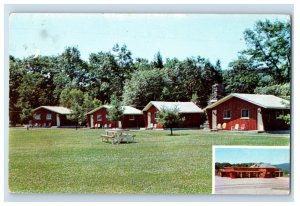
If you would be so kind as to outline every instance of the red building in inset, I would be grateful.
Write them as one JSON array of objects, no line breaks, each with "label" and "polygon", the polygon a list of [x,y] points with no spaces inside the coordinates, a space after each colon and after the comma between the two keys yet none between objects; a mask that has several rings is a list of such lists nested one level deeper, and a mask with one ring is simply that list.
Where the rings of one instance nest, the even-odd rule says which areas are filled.
[{"label": "red building in inset", "polygon": [[114,127],[122,128],[136,128],[145,127],[142,111],[130,106],[123,106],[124,112],[124,116],[122,121],[117,122],[113,122],[109,121],[107,117],[108,115],[108,109],[111,107],[108,105],[103,105],[87,113],[88,117],[88,123],[90,128],[116,128]]},{"label": "red building in inset", "polygon": [[33,122],[32,120],[33,126],[42,126],[44,127],[57,126],[57,127],[70,125],[72,123],[67,119],[66,115],[72,114],[70,113],[73,112],[69,109],[64,107],[54,106],[41,106],[37,108],[36,107],[33,111],[34,113]]},{"label": "red building in inset", "polygon": [[207,114],[210,129],[239,130],[253,130],[264,131],[281,130],[285,130],[289,129],[289,125],[286,124],[280,117],[281,115],[285,115],[290,113],[289,102],[281,98],[271,95],[247,94],[233,93],[223,98],[208,106],[204,109]]},{"label": "red building in inset", "polygon": [[218,171],[217,174],[217,175],[222,177],[237,178],[272,178],[279,177],[283,176],[283,172],[279,169],[269,164],[257,164],[250,167],[225,167],[225,168]]},{"label": "red building in inset", "polygon": [[159,115],[159,111],[164,108],[172,109],[172,108],[176,107],[179,111],[180,115],[186,119],[177,127],[186,128],[199,128],[202,123],[204,111],[197,106],[197,105],[192,102],[172,102],[154,101],[150,101],[143,110],[144,115],[145,125],[146,127],[163,128],[163,126],[158,123]]}]

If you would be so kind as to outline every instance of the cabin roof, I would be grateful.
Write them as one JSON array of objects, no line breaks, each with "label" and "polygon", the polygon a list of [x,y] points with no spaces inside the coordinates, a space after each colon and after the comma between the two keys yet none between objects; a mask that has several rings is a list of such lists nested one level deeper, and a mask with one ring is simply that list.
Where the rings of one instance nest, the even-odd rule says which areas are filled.
[{"label": "cabin roof", "polygon": [[159,111],[160,110],[164,108],[171,109],[177,107],[179,111],[179,113],[203,113],[203,110],[196,105],[195,103],[191,102],[174,102],[156,101],[152,101],[148,103],[143,110],[143,111],[147,111],[152,105],[156,107]]},{"label": "cabin roof", "polygon": [[213,108],[226,101],[234,97],[244,100],[251,103],[267,109],[289,109],[289,101],[273,95],[251,94],[235,93],[232,93],[212,104],[207,106],[204,110]]},{"label": "cabin roof", "polygon": [[[141,115],[143,114],[142,111],[135,108],[131,106],[122,106],[122,107],[124,110],[124,115]],[[110,105],[101,105],[101,106],[94,109],[87,113],[87,114],[91,114],[103,108],[109,109],[112,106]]]},{"label": "cabin roof", "polygon": [[73,111],[68,108],[59,106],[41,106],[36,108],[32,111],[36,111],[40,109],[44,109],[60,114],[65,115],[73,113],[71,112]]}]

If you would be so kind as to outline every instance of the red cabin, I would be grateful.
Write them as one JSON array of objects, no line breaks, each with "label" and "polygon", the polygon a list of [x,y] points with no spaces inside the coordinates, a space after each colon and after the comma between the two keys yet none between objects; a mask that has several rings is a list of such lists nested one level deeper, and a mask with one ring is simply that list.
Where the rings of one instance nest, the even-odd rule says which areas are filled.
[{"label": "red cabin", "polygon": [[71,114],[71,110],[67,108],[63,107],[55,106],[41,106],[33,110],[34,111],[33,126],[42,126],[44,127],[57,126],[57,127],[69,125],[70,123],[71,122],[67,120],[66,115],[67,115]]},{"label": "red cabin", "polygon": [[192,102],[172,102],[154,101],[150,101],[143,110],[145,123],[146,127],[163,128],[163,126],[158,123],[159,113],[160,109],[167,108],[171,109],[175,107],[179,110],[180,115],[186,119],[179,125],[179,127],[184,128],[199,128],[202,123],[203,116],[202,118],[204,111],[197,106],[197,105]]},{"label": "red cabin", "polygon": [[144,122],[143,115],[142,111],[137,109],[130,106],[123,106],[124,111],[124,115],[123,120],[118,122],[119,123],[109,121],[107,117],[108,113],[108,109],[111,107],[108,105],[103,105],[87,113],[88,117],[88,123],[91,129],[92,128],[111,128],[115,127],[124,128],[136,128],[145,127]]},{"label": "red cabin", "polygon": [[223,98],[208,106],[204,109],[207,113],[209,124],[210,129],[238,130],[253,130],[264,131],[281,130],[285,130],[289,129],[289,125],[286,124],[280,117],[281,115],[285,115],[290,113],[289,102],[281,98],[271,95],[247,94],[233,93]]},{"label": "red cabin", "polygon": [[218,171],[217,175],[222,177],[237,178],[272,178],[279,177],[283,176],[283,172],[279,169],[269,164],[256,164],[250,167],[225,167],[225,168]]}]

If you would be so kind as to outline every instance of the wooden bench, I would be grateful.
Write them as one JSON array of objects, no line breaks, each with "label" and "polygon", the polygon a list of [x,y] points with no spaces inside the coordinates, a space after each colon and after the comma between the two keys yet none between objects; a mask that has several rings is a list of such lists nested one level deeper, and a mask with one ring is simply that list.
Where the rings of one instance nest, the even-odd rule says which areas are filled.
[{"label": "wooden bench", "polygon": [[117,143],[117,144],[121,143],[121,142],[126,140],[126,143],[133,142],[134,140],[135,135],[130,134],[126,132],[120,131],[112,131],[106,130],[106,133],[100,136],[102,137],[102,141],[111,142],[112,144]]},{"label": "wooden bench", "polygon": [[102,143],[104,140],[107,142],[111,141],[112,145],[114,142],[117,142],[113,139],[117,138],[117,133],[109,131],[106,131],[106,134],[101,135],[102,139]]}]

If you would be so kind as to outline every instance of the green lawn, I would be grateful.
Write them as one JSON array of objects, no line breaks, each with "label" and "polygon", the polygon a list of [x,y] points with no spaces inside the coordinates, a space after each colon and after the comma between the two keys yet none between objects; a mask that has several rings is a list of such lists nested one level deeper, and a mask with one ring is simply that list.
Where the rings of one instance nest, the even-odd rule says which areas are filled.
[{"label": "green lawn", "polygon": [[82,129],[78,130],[72,129],[33,129],[28,131],[22,128],[11,128],[9,140],[9,188],[11,192],[22,193],[123,193],[130,194],[134,193],[143,194],[206,194],[211,193],[212,163],[212,145],[277,145],[284,146],[289,145],[289,135],[283,134],[261,134],[218,132],[206,132],[198,130],[189,130],[175,131],[175,136],[169,136],[170,131],[136,131],[136,143],[115,145],[102,142],[100,136],[104,131],[100,130]]}]

